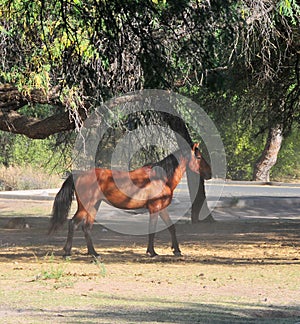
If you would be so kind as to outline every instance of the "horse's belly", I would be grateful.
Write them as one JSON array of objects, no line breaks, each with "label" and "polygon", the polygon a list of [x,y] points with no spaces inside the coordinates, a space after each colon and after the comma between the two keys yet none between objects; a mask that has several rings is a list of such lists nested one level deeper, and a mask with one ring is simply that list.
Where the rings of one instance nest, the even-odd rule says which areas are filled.
[{"label": "horse's belly", "polygon": [[118,208],[125,209],[131,209],[148,208],[149,204],[159,210],[160,210],[168,206],[172,198],[172,194],[168,187],[157,186],[155,187],[152,186],[151,188],[146,188],[133,191],[128,188],[125,192],[117,189],[108,196],[106,196],[104,200],[114,206]]},{"label": "horse's belly", "polygon": [[122,209],[133,209],[146,208],[148,200],[142,199],[138,199],[133,197],[129,197],[124,195],[113,195],[115,196],[110,196],[106,197],[103,200],[109,204],[113,205],[115,207]]}]

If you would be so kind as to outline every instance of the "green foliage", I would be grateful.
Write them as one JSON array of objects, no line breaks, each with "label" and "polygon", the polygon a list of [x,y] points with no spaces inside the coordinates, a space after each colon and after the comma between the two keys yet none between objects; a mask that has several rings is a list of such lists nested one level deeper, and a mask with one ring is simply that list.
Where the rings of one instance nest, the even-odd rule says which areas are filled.
[{"label": "green foliage", "polygon": [[[264,129],[267,124],[264,110],[271,109],[262,101],[259,113],[255,113],[254,107],[260,103],[255,101],[254,95],[250,92],[239,93],[230,91],[216,92],[202,88],[195,94],[194,98],[208,113],[216,125],[220,133],[225,147],[227,164],[227,178],[235,180],[252,180],[254,165],[264,149],[267,133]],[[271,172],[271,180],[299,181],[299,157],[300,153],[299,146],[299,128],[294,127],[292,134],[288,135],[284,138],[283,145],[279,155],[277,164],[273,168],[273,172]]]},{"label": "green foliage", "polygon": [[[83,2],[79,1],[75,1],[71,3],[52,1],[47,2],[43,1],[3,0],[0,4],[0,16],[1,20],[0,33],[2,37],[5,50],[1,52],[1,57],[3,69],[0,70],[0,80],[16,85],[23,93],[28,93],[33,89],[42,89],[46,94],[54,86],[59,86],[64,88],[73,90],[72,84],[76,90],[76,83],[72,77],[68,85],[68,68],[63,64],[67,62],[71,65],[80,65],[81,62],[87,65],[99,57],[96,48],[92,42],[90,37],[93,32],[88,24],[86,24],[82,16],[85,10]],[[69,97],[64,95],[67,91],[61,91],[61,101],[68,105]]]},{"label": "green foliage", "polygon": [[[239,13],[233,9],[237,6],[230,1],[206,3],[198,1],[173,1],[157,0],[143,2],[139,0],[121,1],[55,1],[3,0],[0,5],[0,35],[6,48],[0,55],[0,59],[4,68],[0,73],[0,79],[15,84],[24,91],[35,88],[43,89],[47,93],[50,88],[58,85],[62,88],[61,101],[69,108],[70,101],[62,89],[72,89],[86,99],[102,98],[106,96],[147,87],[152,88],[159,87],[176,88],[175,83],[182,78],[193,84],[208,69],[228,62],[223,52],[231,53],[232,47],[227,45],[233,34],[231,24],[235,24],[239,19]],[[221,46],[222,54],[218,52]]]},{"label": "green foliage", "polygon": [[12,159],[12,147],[15,139],[15,135],[7,132],[1,132],[0,130],[0,152],[1,150],[0,159],[0,164],[7,166],[11,163]]},{"label": "green foliage", "polygon": [[299,128],[294,128],[291,133],[288,137],[284,139],[281,150],[278,155],[278,159],[276,164],[271,171],[271,175],[272,179],[280,181],[300,181],[300,135]]},{"label": "green foliage", "polygon": [[228,178],[235,180],[252,180],[253,167],[262,149],[264,144],[261,137],[255,137],[254,131],[250,129],[246,129],[240,124],[231,124],[230,127],[228,125],[225,133],[224,140],[224,144],[226,149],[227,161]]},{"label": "green foliage", "polygon": [[[0,169],[0,178],[6,185],[14,189],[24,189],[45,188],[51,186],[51,179],[46,173],[62,173],[69,168],[70,156],[65,159],[62,158],[61,152],[52,152],[55,141],[54,137],[44,140],[32,140],[23,136],[6,133],[2,133],[0,137],[0,141],[3,147],[6,147],[6,152],[2,150],[1,161],[7,165],[16,165],[12,171],[9,167],[4,170]],[[221,124],[216,121],[224,143],[227,159],[227,178],[237,180],[251,180],[253,170],[253,166],[263,149],[265,142],[265,136],[261,134],[257,136],[258,129],[252,125],[245,125],[245,120],[240,116],[230,117],[228,108],[228,114]],[[299,129],[295,128],[289,137],[284,139],[282,148],[279,154],[277,163],[272,170],[271,175],[271,180],[286,181],[299,181],[300,177],[300,164],[299,160],[300,152],[300,146]],[[44,171],[45,177],[41,176]],[[3,140],[7,137],[6,142]]]},{"label": "green foliage", "polygon": [[31,165],[33,168],[42,169],[48,172],[52,172],[55,170],[56,173],[61,173],[65,171],[68,166],[67,164],[68,160],[64,160],[62,157],[61,152],[54,152],[55,139],[53,137],[43,140],[33,140],[21,135],[16,135],[13,144],[11,148],[11,155],[9,160],[9,164],[21,166]]},{"label": "green foliage", "polygon": [[41,278],[44,280],[51,279],[59,279],[63,277],[64,273],[64,268],[60,266],[54,267],[53,264],[50,268],[50,269],[43,270],[41,274]]},{"label": "green foliage", "polygon": [[0,190],[18,190],[51,188],[59,186],[61,176],[65,171],[70,169],[71,161],[71,148],[65,145],[58,147],[56,145],[57,139],[55,135],[44,140],[33,140],[21,135],[17,135],[5,132],[0,132],[0,145],[2,153],[0,157]]},{"label": "green foliage", "polygon": [[[258,134],[258,129],[252,126],[245,126],[245,122],[241,119],[237,121],[233,120],[226,124],[223,123],[220,131],[226,151],[227,167],[227,178],[235,180],[252,180],[253,170],[254,165],[264,148],[266,138],[266,134]],[[271,171],[271,180],[275,181],[300,182],[300,162],[299,158],[300,154],[300,135],[299,128],[294,128],[293,130],[283,141],[282,147],[278,155],[277,162]]]},{"label": "green foliage", "polygon": [[99,261],[100,260],[96,257],[92,257],[95,259],[93,259],[93,263],[99,270],[99,275],[102,277],[106,277],[107,271],[104,263]]},{"label": "green foliage", "polygon": [[299,21],[300,13],[300,8],[299,4],[297,4],[296,0],[280,0],[277,5],[278,10],[280,15],[286,16],[287,17],[291,19],[293,25],[297,25],[297,21]]}]

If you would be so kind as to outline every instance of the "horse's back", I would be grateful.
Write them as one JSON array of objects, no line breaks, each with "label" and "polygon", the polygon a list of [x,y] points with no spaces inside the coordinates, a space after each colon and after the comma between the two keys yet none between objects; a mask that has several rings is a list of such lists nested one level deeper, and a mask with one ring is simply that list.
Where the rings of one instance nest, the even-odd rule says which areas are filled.
[{"label": "horse's back", "polygon": [[123,171],[98,168],[89,170],[79,175],[76,180],[76,186],[77,196],[84,206],[85,205],[102,200],[118,208],[125,209],[130,209],[149,208],[155,210],[160,210],[167,207],[170,203],[173,193],[171,189],[166,183],[166,179],[157,178],[153,177],[153,170],[149,167],[143,167],[132,171]]}]

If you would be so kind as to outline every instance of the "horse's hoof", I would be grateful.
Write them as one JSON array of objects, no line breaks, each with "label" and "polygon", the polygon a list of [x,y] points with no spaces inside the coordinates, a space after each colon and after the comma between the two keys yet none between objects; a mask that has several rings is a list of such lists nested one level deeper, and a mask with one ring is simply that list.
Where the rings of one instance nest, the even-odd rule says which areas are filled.
[{"label": "horse's hoof", "polygon": [[146,255],[152,258],[156,257],[157,256],[159,255],[155,252],[148,252],[148,250],[146,254],[148,254]]},{"label": "horse's hoof", "polygon": [[180,251],[173,251],[174,256],[176,256],[181,257],[182,255]]},{"label": "horse's hoof", "polygon": [[70,260],[71,258],[71,254],[64,254],[63,257],[64,260]]},{"label": "horse's hoof", "polygon": [[97,254],[92,254],[90,255],[94,258],[93,259],[98,261],[101,260],[101,255]]}]

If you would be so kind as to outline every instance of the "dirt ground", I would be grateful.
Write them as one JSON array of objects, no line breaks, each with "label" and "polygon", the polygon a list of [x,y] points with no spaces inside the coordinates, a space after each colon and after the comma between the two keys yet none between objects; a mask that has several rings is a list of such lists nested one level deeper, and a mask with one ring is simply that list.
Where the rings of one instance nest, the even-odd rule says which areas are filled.
[{"label": "dirt ground", "polygon": [[[86,255],[85,241],[81,232],[76,232],[72,259],[67,261],[62,258],[62,249],[66,236],[66,226],[50,238],[47,234],[51,202],[45,201],[16,201],[0,199],[0,276],[1,280],[0,303],[0,321],[6,323],[49,323],[54,321],[60,323],[293,323],[300,322],[300,220],[232,220],[193,224],[186,223],[176,224],[177,232],[183,256],[175,258],[170,251],[169,233],[165,231],[158,233],[155,241],[158,257],[150,258],[145,255],[147,238],[143,236],[124,235],[112,232],[97,224],[93,227],[93,237],[96,250],[101,254],[101,261]],[[21,218],[20,225],[12,226],[11,219]]]}]

